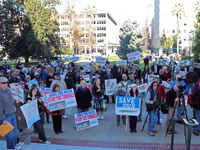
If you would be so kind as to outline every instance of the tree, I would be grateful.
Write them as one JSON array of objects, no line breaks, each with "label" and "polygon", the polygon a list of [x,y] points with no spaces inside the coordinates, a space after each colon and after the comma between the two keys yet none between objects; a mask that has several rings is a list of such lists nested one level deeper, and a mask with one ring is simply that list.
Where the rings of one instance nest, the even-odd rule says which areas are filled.
[{"label": "tree", "polygon": [[177,54],[179,57],[179,24],[182,14],[184,17],[185,13],[184,8],[182,4],[178,3],[180,4],[176,4],[172,11],[172,15],[175,15],[177,18]]},{"label": "tree", "polygon": [[125,21],[122,27],[121,29],[120,27],[121,33],[119,37],[120,39],[120,46],[118,47],[117,54],[121,59],[127,59],[127,54],[133,52],[137,50],[140,50],[140,43],[142,39],[142,33],[139,31],[137,22],[135,21],[134,21],[129,20]]}]

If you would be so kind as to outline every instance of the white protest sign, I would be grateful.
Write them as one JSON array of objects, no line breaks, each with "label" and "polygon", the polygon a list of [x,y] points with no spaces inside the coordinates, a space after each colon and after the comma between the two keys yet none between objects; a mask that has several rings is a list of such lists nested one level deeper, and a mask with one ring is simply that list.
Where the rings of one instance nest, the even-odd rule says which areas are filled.
[{"label": "white protest sign", "polygon": [[15,84],[10,84],[11,92],[12,95],[15,100],[20,100],[23,104],[24,102],[24,97],[25,99],[24,94],[24,90],[23,89],[19,87],[14,85]]},{"label": "white protest sign", "polygon": [[52,88],[39,88],[40,94],[43,96],[47,94],[52,93]]},{"label": "white protest sign", "polygon": [[140,113],[140,106],[141,108],[140,103],[141,105],[140,101],[140,98],[138,97],[133,97],[121,96],[117,96],[116,99],[115,111],[116,115],[123,115],[134,116],[138,116]]},{"label": "white protest sign", "polygon": [[27,126],[29,129],[36,121],[40,120],[39,112],[38,109],[38,105],[37,100],[35,100],[31,101],[31,102],[24,105],[19,108],[21,109],[26,120]]},{"label": "white protest sign", "polygon": [[35,84],[36,84],[36,85],[39,89],[39,86],[37,80],[35,78],[33,79],[28,82],[27,83],[29,89],[31,89],[32,85]]},{"label": "white protest sign", "polygon": [[162,85],[166,88],[170,88],[170,84],[165,81],[162,81]]},{"label": "white protest sign", "polygon": [[122,60],[120,61],[116,61],[116,66],[127,66],[127,60]]},{"label": "white protest sign", "polygon": [[117,88],[117,83],[116,79],[107,79],[109,80],[105,80],[105,94],[108,95],[113,95],[115,91]]},{"label": "white protest sign", "polygon": [[90,78],[89,75],[81,75],[81,77],[85,79],[86,82],[90,82]]},{"label": "white protest sign", "polygon": [[169,65],[169,60],[167,59],[157,59],[157,64],[160,65]]},{"label": "white protest sign", "polygon": [[153,81],[154,78],[157,77],[159,78],[159,75],[148,75],[148,84],[150,85]]},{"label": "white protest sign", "polygon": [[132,62],[136,60],[140,60],[141,59],[140,52],[138,51],[134,51],[136,52],[128,53],[127,56],[128,62]]},{"label": "white protest sign", "polygon": [[43,97],[46,98],[47,98],[48,107],[47,108],[51,111],[59,110],[62,109],[75,106],[77,105],[75,97],[74,91],[73,89],[69,89],[67,90],[61,91],[53,93],[48,94]]},{"label": "white protest sign", "polygon": [[79,61],[81,59],[77,56],[73,57],[70,57],[69,61],[72,62]]},{"label": "white protest sign", "polygon": [[77,131],[78,131],[89,128],[93,127],[98,125],[98,121],[97,117],[96,110],[91,110],[91,111],[75,114],[74,113],[76,127]]},{"label": "white protest sign", "polygon": [[145,93],[147,91],[148,87],[147,83],[143,84],[137,86],[139,93]]},{"label": "white protest sign", "polygon": [[178,66],[189,66],[190,64],[189,60],[182,60],[184,61],[180,61],[178,62]]},{"label": "white protest sign", "polygon": [[96,56],[96,63],[97,65],[101,65],[102,66],[106,64],[107,58],[102,57],[98,56]]}]

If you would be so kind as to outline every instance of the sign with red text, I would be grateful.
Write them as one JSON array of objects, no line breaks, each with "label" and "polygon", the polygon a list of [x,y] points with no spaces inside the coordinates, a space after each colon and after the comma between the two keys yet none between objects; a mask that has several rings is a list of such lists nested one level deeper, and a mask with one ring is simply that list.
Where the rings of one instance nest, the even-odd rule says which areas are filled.
[{"label": "sign with red text", "polygon": [[75,114],[74,113],[76,127],[77,131],[78,131],[92,127],[97,126],[98,124],[98,122],[96,110],[89,110],[91,111]]},{"label": "sign with red text", "polygon": [[128,53],[127,56],[128,62],[132,62],[136,60],[140,60],[141,59],[140,52],[138,51],[134,51],[136,52]]},{"label": "sign with red text", "polygon": [[46,104],[48,109],[51,111],[59,110],[62,109],[75,106],[77,105],[75,97],[74,91],[73,89],[69,89],[67,90],[61,91],[48,94],[44,96],[43,97],[43,101],[45,101],[44,104]]},{"label": "sign with red text", "polygon": [[40,94],[43,96],[47,94],[52,93],[52,88],[39,88]]}]

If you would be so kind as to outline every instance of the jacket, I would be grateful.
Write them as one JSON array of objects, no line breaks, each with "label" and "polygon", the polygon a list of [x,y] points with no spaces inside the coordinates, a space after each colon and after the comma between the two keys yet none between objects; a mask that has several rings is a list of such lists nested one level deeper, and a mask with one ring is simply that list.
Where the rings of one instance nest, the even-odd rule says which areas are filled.
[{"label": "jacket", "polygon": [[169,107],[174,107],[175,100],[177,97],[177,95],[176,90],[175,92],[173,88],[169,90],[166,94],[166,101],[167,105],[171,106]]}]

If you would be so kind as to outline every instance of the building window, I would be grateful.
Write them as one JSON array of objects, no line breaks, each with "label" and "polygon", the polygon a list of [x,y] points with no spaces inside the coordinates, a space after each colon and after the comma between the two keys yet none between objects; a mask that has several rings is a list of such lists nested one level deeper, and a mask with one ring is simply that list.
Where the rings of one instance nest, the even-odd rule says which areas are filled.
[{"label": "building window", "polygon": [[173,29],[172,33],[175,33],[175,30]]}]

